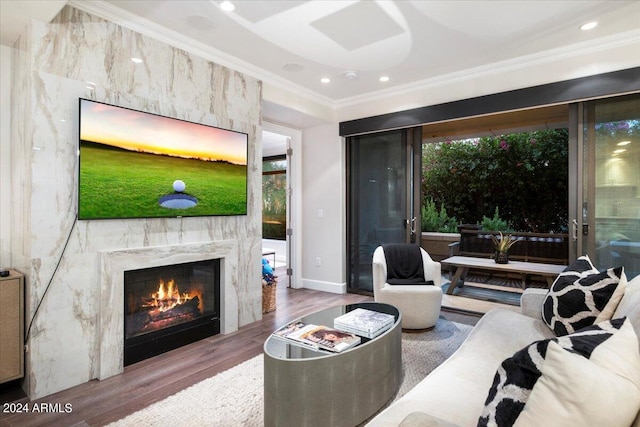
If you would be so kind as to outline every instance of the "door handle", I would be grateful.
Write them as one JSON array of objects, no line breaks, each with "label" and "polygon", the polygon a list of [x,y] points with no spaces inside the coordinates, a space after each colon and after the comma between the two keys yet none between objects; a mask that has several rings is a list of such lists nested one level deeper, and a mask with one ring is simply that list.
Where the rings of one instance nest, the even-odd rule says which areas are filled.
[{"label": "door handle", "polygon": [[405,228],[409,228],[411,232],[415,232],[415,225],[416,217],[413,217],[411,220],[407,219],[402,220],[403,224]]},{"label": "door handle", "polygon": [[578,239],[578,225],[577,220],[573,219],[572,222],[572,232],[573,230],[572,237],[573,241],[577,241]]},{"label": "door handle", "polygon": [[407,221],[408,223],[410,222],[410,243],[415,243],[416,241],[416,225],[415,227],[416,221],[416,217],[414,217],[409,221]]}]

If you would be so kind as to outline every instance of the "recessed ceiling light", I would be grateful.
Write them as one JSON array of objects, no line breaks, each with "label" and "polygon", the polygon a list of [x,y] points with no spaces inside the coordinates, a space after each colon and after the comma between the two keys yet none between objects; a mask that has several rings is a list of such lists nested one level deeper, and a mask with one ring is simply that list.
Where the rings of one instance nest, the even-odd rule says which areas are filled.
[{"label": "recessed ceiling light", "polygon": [[584,31],[590,30],[595,28],[598,24],[596,21],[592,21],[584,24],[579,28]]},{"label": "recessed ceiling light", "polygon": [[630,144],[632,142],[627,140],[628,141],[622,141],[616,144],[619,146],[625,146]]},{"label": "recessed ceiling light", "polygon": [[379,79],[380,82],[388,82],[389,80],[389,76],[383,75],[385,76],[381,76]]},{"label": "recessed ceiling light", "polygon": [[618,154],[625,152],[627,150],[625,149],[617,149],[612,152]]},{"label": "recessed ceiling light", "polygon": [[137,64],[141,63],[144,61],[140,58],[136,57],[132,57],[131,60],[133,62]]},{"label": "recessed ceiling light", "polygon": [[220,5],[221,9],[227,12],[233,12],[235,9],[236,8],[234,4],[230,1],[223,1]]},{"label": "recessed ceiling light", "polygon": [[321,83],[326,84],[330,83],[330,78],[325,77],[320,79]]}]

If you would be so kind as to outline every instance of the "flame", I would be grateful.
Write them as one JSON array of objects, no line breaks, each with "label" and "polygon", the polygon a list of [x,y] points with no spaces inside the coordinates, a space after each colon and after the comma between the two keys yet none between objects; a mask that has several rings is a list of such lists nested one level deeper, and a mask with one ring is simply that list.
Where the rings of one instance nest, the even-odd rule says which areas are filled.
[{"label": "flame", "polygon": [[[202,299],[197,292],[187,293],[189,292],[180,293],[177,285],[173,279],[171,279],[165,284],[164,280],[159,280],[158,288],[157,292],[152,293],[150,298],[144,300],[144,306],[149,307],[153,307],[160,312],[169,310],[181,304],[183,304],[196,296],[200,297],[200,306],[202,303]],[[202,306],[198,308],[202,311]]]}]

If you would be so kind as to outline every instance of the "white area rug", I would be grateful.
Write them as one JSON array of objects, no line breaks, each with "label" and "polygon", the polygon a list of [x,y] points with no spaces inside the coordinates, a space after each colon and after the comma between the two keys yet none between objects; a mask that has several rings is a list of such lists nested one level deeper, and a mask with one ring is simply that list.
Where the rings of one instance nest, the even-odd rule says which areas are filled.
[{"label": "white area rug", "polygon": [[[194,385],[146,408],[109,425],[111,427],[135,426],[140,427],[187,427],[222,426],[227,427],[244,426],[257,427],[263,425],[263,355],[259,355],[230,369]],[[470,326],[440,319],[432,330],[420,333],[402,333],[403,366],[404,378],[395,400],[403,395],[452,354],[460,346],[471,330]]]}]

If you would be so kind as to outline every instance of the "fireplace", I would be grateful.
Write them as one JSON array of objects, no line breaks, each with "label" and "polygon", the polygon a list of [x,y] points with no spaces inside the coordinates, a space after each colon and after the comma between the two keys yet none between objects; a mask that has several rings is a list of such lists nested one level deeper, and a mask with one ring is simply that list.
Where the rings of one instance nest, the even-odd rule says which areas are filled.
[{"label": "fireplace", "polygon": [[220,259],[207,260],[124,271],[124,366],[128,365],[219,333],[220,333]]}]

